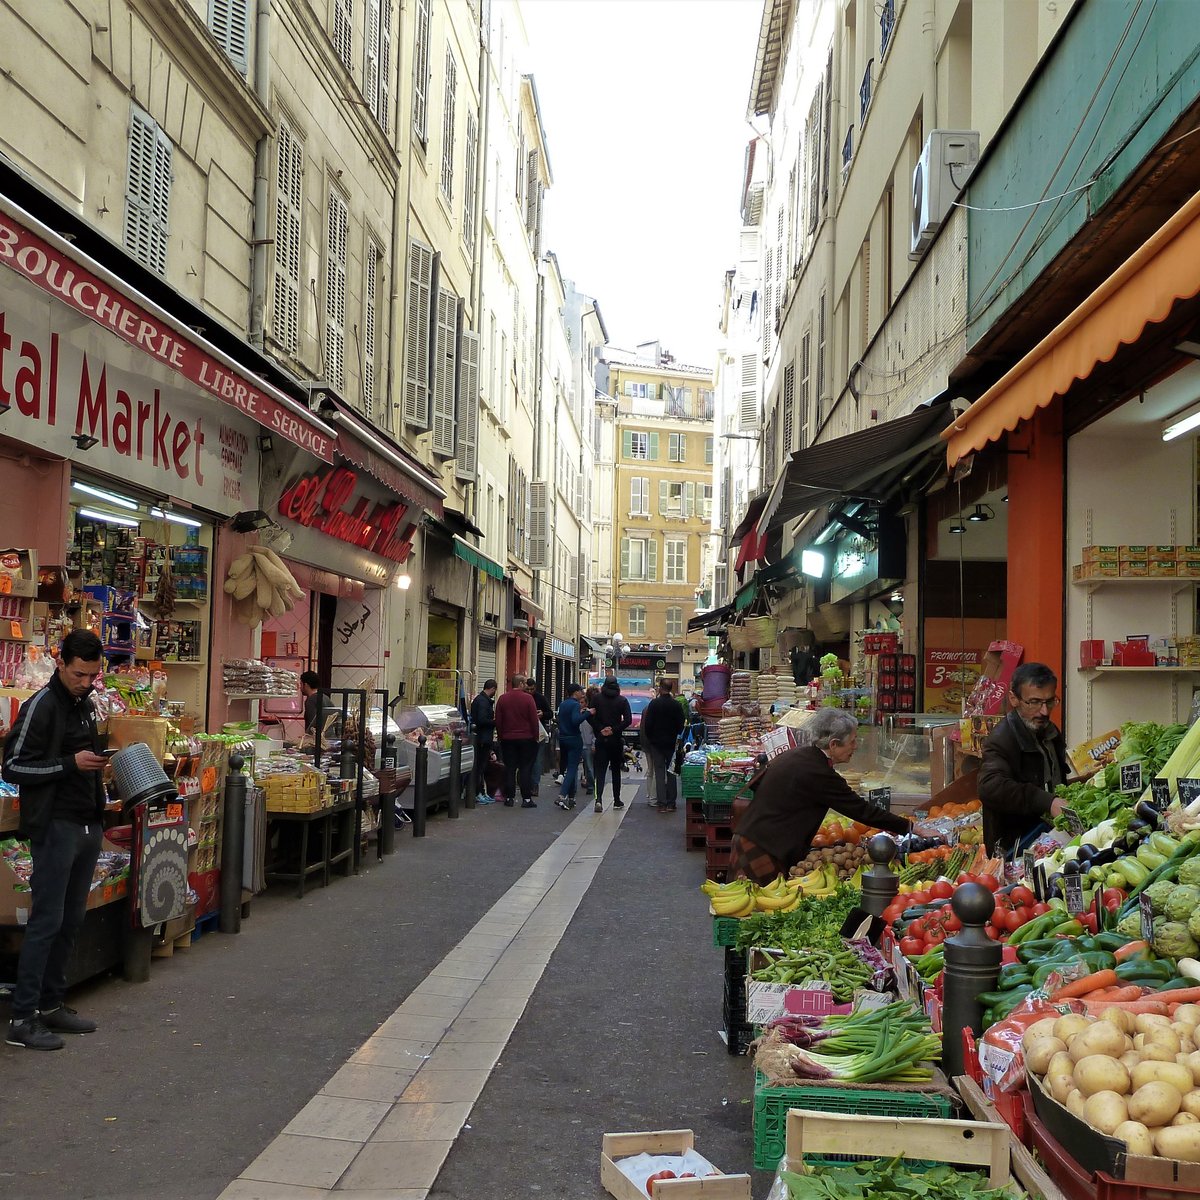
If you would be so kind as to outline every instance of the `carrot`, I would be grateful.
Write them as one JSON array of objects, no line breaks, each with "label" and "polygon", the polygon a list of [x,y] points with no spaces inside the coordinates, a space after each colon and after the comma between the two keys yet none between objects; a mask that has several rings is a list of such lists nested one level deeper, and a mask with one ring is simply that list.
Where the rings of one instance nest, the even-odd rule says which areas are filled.
[{"label": "carrot", "polygon": [[1116,949],[1113,953],[1117,963],[1121,963],[1140,952],[1149,949],[1148,943],[1143,940],[1134,940]]},{"label": "carrot", "polygon": [[1169,1005],[1189,1004],[1200,1003],[1200,986],[1190,988],[1182,988],[1163,993],[1164,999],[1168,999]]},{"label": "carrot", "polygon": [[1082,998],[1086,1002],[1101,1000],[1111,1003],[1123,1003],[1140,1000],[1142,996],[1142,989],[1136,985],[1122,985],[1124,986],[1107,987],[1088,994]]},{"label": "carrot", "polygon": [[1138,1014],[1168,1015],[1167,1006],[1165,1001],[1146,998],[1134,1001],[1115,1002],[1102,999],[1098,1000],[1085,999],[1083,1003],[1086,1011],[1089,1015],[1100,1015],[1107,1009],[1115,1007],[1127,1012]]},{"label": "carrot", "polygon": [[1117,985],[1119,981],[1115,971],[1111,969],[1104,969],[1075,980],[1061,988],[1050,998],[1052,1002],[1064,999],[1083,997],[1094,991],[1107,987]]}]

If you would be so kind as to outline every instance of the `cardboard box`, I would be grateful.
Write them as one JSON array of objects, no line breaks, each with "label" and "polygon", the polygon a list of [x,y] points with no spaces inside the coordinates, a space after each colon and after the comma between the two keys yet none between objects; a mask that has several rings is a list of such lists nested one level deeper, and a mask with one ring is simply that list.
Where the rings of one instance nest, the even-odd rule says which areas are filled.
[{"label": "cardboard box", "polygon": [[128,714],[111,716],[108,721],[108,748],[122,749],[135,743],[143,743],[148,746],[156,761],[161,762],[166,754],[170,723],[167,718]]},{"label": "cardboard box", "polygon": [[993,641],[985,653],[981,677],[964,704],[963,713],[965,717],[985,715],[1003,715],[1007,708],[1006,697],[1010,680],[1023,655],[1023,646],[1007,640]]},{"label": "cardboard box", "polygon": [[1079,641],[1080,669],[1090,669],[1102,664],[1104,660],[1106,644],[1103,639],[1086,639]]},{"label": "cardboard box", "polygon": [[1143,559],[1149,557],[1149,547],[1142,545],[1122,545],[1118,547],[1118,559],[1123,561],[1127,559]]},{"label": "cardboard box", "polygon": [[[26,925],[30,914],[31,896],[27,882],[23,881],[7,860],[0,857],[0,925]],[[91,888],[86,907],[90,910],[123,898],[128,892],[128,877]],[[103,838],[102,850],[114,851],[120,848]]]},{"label": "cardboard box", "polygon": [[1167,577],[1174,577],[1177,573],[1177,564],[1176,559],[1152,559],[1148,562],[1148,574],[1150,578]]},{"label": "cardboard box", "polygon": [[19,797],[5,794],[0,796],[0,833],[7,833],[17,830],[19,823]]},{"label": "cardboard box", "polygon": [[18,548],[0,548],[0,594],[31,598],[36,597],[38,588],[38,577],[37,554],[35,550]]},{"label": "cardboard box", "polygon": [[1110,545],[1106,546],[1084,546],[1082,553],[1082,563],[1087,564],[1103,559],[1119,560],[1119,546]]},{"label": "cardboard box", "polygon": [[1114,558],[1109,559],[1097,559],[1089,564],[1088,578],[1102,578],[1119,577],[1121,572],[1119,559]]},{"label": "cardboard box", "polygon": [[1085,578],[1085,568],[1083,564],[1072,565],[1072,580],[1077,582]]},{"label": "cardboard box", "polygon": [[[643,1155],[680,1157],[695,1153],[693,1131],[689,1129],[677,1130],[618,1133],[604,1133],[602,1143],[600,1181],[607,1192],[618,1200],[646,1200],[647,1194],[638,1181],[621,1170],[620,1161]],[[705,1178],[659,1180],[654,1183],[654,1195],[662,1200],[751,1200],[751,1176],[747,1174],[725,1175],[705,1158],[704,1163],[716,1173]],[[688,1162],[688,1171],[699,1165],[701,1173],[705,1166]]]},{"label": "cardboard box", "polygon": [[1144,558],[1120,560],[1120,577],[1144,577],[1149,575],[1149,560]]},{"label": "cardboard box", "polygon": [[1152,545],[1147,548],[1147,557],[1152,558],[1165,560],[1178,558],[1180,548],[1174,545]]},{"label": "cardboard box", "polygon": [[1187,578],[1200,578],[1200,558],[1192,558],[1178,558],[1176,562],[1177,569],[1176,573],[1178,577]]},{"label": "cardboard box", "polygon": [[1184,545],[1175,547],[1177,558],[1189,558],[1200,559],[1200,546]]},{"label": "cardboard box", "polygon": [[994,728],[1004,719],[1004,714],[979,715],[965,718],[959,724],[961,746],[963,753],[982,757],[983,744]]},{"label": "cardboard box", "polygon": [[1082,778],[1090,777],[1113,761],[1114,752],[1121,740],[1120,730],[1113,730],[1079,744],[1068,751],[1068,758],[1073,771]]}]

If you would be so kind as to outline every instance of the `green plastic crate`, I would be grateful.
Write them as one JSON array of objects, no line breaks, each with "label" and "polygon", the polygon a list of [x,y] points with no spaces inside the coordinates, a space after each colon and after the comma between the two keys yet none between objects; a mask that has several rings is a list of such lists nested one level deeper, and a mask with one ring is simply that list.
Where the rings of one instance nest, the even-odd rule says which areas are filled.
[{"label": "green plastic crate", "polygon": [[713,916],[713,945],[718,948],[727,947],[733,947],[736,943],[737,932],[741,918]]},{"label": "green plastic crate", "polygon": [[702,803],[703,816],[706,823],[717,824],[729,824],[732,817],[732,801],[726,802],[715,802],[705,799]]},{"label": "green plastic crate", "polygon": [[[763,1073],[756,1071],[753,1115],[754,1165],[756,1169],[774,1171],[784,1154],[787,1111],[792,1108],[856,1115],[944,1118],[952,1115],[952,1104],[945,1096],[929,1093],[809,1085],[792,1087],[766,1087]],[[856,1155],[818,1156],[806,1156],[805,1162],[815,1164],[855,1161]]]},{"label": "green plastic crate", "polygon": [[706,804],[726,804],[731,805],[734,798],[744,787],[745,781],[740,779],[732,782],[720,782],[709,779],[703,783],[702,798]]}]

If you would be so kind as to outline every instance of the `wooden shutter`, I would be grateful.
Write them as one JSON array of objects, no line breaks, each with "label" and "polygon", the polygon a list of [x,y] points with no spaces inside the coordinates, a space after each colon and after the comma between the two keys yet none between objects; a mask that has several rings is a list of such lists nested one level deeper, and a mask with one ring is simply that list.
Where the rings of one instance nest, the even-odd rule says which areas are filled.
[{"label": "wooden shutter", "polygon": [[277,153],[275,256],[273,284],[273,340],[288,354],[295,355],[298,349],[301,243],[301,220],[303,200],[303,171],[304,149],[285,120],[280,120]]},{"label": "wooden shutter", "polygon": [[645,578],[649,581],[657,581],[657,542],[655,538],[651,537],[645,541],[646,567]]},{"label": "wooden shutter", "polygon": [[758,430],[760,421],[758,391],[759,361],[755,353],[741,355],[741,374],[739,404],[739,417],[738,428],[743,432]]},{"label": "wooden shutter", "polygon": [[622,457],[628,459],[632,457],[632,431],[624,430],[622,433]]},{"label": "wooden shutter", "polygon": [[344,393],[345,379],[346,274],[347,270],[348,216],[345,202],[336,191],[330,190],[327,217],[325,335],[325,379],[340,393]]},{"label": "wooden shutter", "polygon": [[762,308],[762,338],[764,355],[769,356],[773,344],[774,326],[774,266],[775,256],[773,247],[767,247],[764,257],[764,302]]},{"label": "wooden shutter", "polygon": [[246,75],[248,68],[248,0],[209,0],[208,26],[215,39],[241,74]]},{"label": "wooden shutter", "polygon": [[442,457],[453,457],[455,452],[454,413],[458,301],[454,294],[444,289],[439,289],[437,300],[435,362],[432,395],[432,451]]},{"label": "wooden shutter", "polygon": [[696,486],[694,482],[685,482],[684,486],[683,503],[683,517],[688,518],[693,516],[695,512],[695,488]]},{"label": "wooden shutter", "polygon": [[623,580],[628,580],[630,576],[630,539],[627,537],[622,537],[620,545],[620,578]]},{"label": "wooden shutter", "polygon": [[536,231],[539,203],[539,187],[540,181],[539,162],[540,158],[539,151],[535,149],[528,153],[525,181],[525,221],[527,232],[532,234]]},{"label": "wooden shutter", "polygon": [[462,223],[463,242],[469,253],[473,253],[475,234],[475,213],[478,195],[477,189],[478,123],[475,113],[468,110],[466,118],[466,126],[464,156],[464,177]]},{"label": "wooden shutter", "polygon": [[468,481],[474,480],[477,474],[478,421],[480,400],[479,379],[479,366],[480,342],[478,334],[464,330],[461,339],[461,355],[456,426],[456,478]]},{"label": "wooden shutter", "polygon": [[368,238],[367,247],[363,310],[363,355],[361,388],[364,414],[369,417],[373,416],[376,387],[376,341],[378,278],[381,255],[379,248],[373,239]]},{"label": "wooden shutter", "polygon": [[433,253],[427,246],[412,242],[409,252],[408,290],[405,320],[405,353],[404,422],[420,429],[428,429],[430,424],[429,401],[429,331]]},{"label": "wooden shutter", "polygon": [[544,482],[535,482],[530,485],[530,545],[528,562],[532,570],[545,570],[550,568],[548,536],[548,507],[549,485]]},{"label": "wooden shutter", "polygon": [[416,0],[416,15],[413,76],[414,82],[413,113],[413,128],[422,144],[427,143],[430,33],[430,0]]},{"label": "wooden shutter", "polygon": [[369,107],[378,120],[379,116],[380,62],[380,0],[365,0],[365,16],[363,93]]},{"label": "wooden shutter", "polygon": [[382,0],[380,13],[379,34],[378,86],[375,110],[376,118],[384,133],[388,133],[390,110],[390,67],[392,39],[391,28],[391,0]]},{"label": "wooden shutter", "polygon": [[656,431],[648,434],[648,459],[652,461],[657,461],[659,456],[659,435]]},{"label": "wooden shutter", "polygon": [[783,447],[785,455],[793,449],[794,439],[795,365],[794,361],[787,364],[784,371],[783,384],[783,409],[782,413],[783,431]]},{"label": "wooden shutter", "polygon": [[345,67],[349,70],[353,70],[352,0],[334,0],[333,42],[335,51]]},{"label": "wooden shutter", "polygon": [[124,245],[137,260],[161,275],[165,273],[168,233],[172,147],[170,141],[148,114],[135,107],[131,109],[124,236]]},{"label": "wooden shutter", "polygon": [[448,46],[446,55],[444,85],[443,131],[441,174],[441,189],[447,200],[453,199],[453,181],[456,107],[456,87],[457,65],[452,49]]}]

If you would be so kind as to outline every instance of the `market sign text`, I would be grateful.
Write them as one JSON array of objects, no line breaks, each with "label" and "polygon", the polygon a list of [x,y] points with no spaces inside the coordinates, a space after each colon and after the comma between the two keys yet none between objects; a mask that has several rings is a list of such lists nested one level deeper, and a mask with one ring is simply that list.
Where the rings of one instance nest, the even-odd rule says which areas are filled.
[{"label": "market sign text", "polygon": [[357,486],[357,473],[343,465],[301,476],[286,489],[279,502],[278,511],[284,517],[365,550],[400,563],[406,562],[411,550],[416,524],[410,521],[402,526],[410,506],[400,502],[374,502],[361,495],[348,509]]}]

